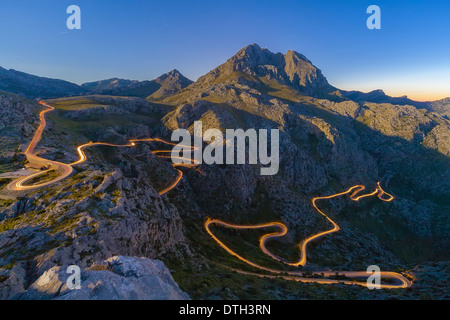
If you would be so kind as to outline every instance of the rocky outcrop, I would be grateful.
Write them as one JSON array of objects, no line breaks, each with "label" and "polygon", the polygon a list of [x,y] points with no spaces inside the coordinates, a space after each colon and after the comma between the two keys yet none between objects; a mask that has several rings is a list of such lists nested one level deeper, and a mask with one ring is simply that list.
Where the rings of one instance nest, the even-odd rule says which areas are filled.
[{"label": "rocky outcrop", "polygon": [[428,105],[427,109],[433,112],[435,112],[447,118],[448,119],[450,119],[450,98],[446,98],[441,100],[426,103],[428,104]]},{"label": "rocky outcrop", "polygon": [[9,147],[6,145],[9,140],[12,144],[13,140],[18,143],[26,143],[25,139],[29,138],[31,140],[38,123],[40,106],[38,104],[26,99],[20,97],[16,95],[0,92],[0,141],[5,144],[0,149],[1,153],[9,151],[10,152],[15,151],[15,148]]},{"label": "rocky outcrop", "polygon": [[173,279],[169,271],[161,261],[134,257],[115,256],[95,265],[91,268],[82,270],[81,275],[81,288],[70,290],[67,286],[67,280],[70,275],[66,271],[68,266],[60,267],[56,266],[45,272],[18,298],[22,300],[45,300],[49,299],[62,300],[186,300],[190,297],[180,289]]}]

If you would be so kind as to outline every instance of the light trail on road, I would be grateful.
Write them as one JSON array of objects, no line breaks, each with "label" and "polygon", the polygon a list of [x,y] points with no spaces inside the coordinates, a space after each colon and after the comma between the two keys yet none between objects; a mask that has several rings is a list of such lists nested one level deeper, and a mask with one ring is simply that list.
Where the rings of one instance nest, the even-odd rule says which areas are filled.
[{"label": "light trail on road", "polygon": [[[378,181],[376,190],[372,193],[357,195],[366,188],[362,185],[357,185],[350,188],[346,191],[328,196],[316,197],[312,199],[312,204],[315,209],[331,223],[332,228],[314,235],[304,240],[299,244],[300,258],[298,262],[290,262],[275,255],[267,249],[266,245],[267,241],[275,238],[282,237],[287,234],[288,230],[287,226],[280,222],[274,222],[252,225],[240,225],[228,223],[217,219],[212,219],[208,218],[204,225],[207,232],[226,252],[247,264],[255,268],[278,275],[264,275],[235,269],[231,269],[242,274],[252,275],[260,277],[281,278],[288,280],[304,282],[312,282],[326,284],[340,283],[364,286],[367,286],[367,282],[352,280],[324,279],[310,278],[302,277],[303,272],[278,270],[262,266],[243,257],[224,244],[218,237],[214,235],[210,228],[211,225],[219,225],[225,227],[239,230],[246,229],[261,229],[271,227],[277,227],[280,231],[263,235],[259,240],[259,246],[262,252],[269,256],[273,259],[293,267],[305,266],[307,261],[307,246],[311,241],[316,240],[326,235],[340,231],[339,225],[335,222],[321,210],[317,206],[316,201],[321,200],[330,199],[350,194],[349,198],[354,201],[358,201],[364,198],[377,195],[380,200],[386,202],[391,202],[395,197],[384,191]],[[405,277],[399,273],[382,271],[379,276],[383,279],[393,279],[399,281],[401,284],[381,284],[380,287],[388,289],[405,288],[411,287],[412,283]],[[371,275],[364,271],[316,271],[312,274],[326,277],[335,276],[336,272],[340,275],[350,278],[367,278]]]},{"label": "light trail on road", "polygon": [[[30,164],[36,164],[42,167],[50,167],[50,169],[41,171],[15,180],[6,187],[10,190],[18,191],[34,190],[51,185],[67,178],[73,171],[73,167],[87,161],[87,157],[84,151],[85,148],[97,146],[105,146],[121,148],[122,147],[135,147],[138,142],[157,142],[174,146],[178,144],[166,141],[160,138],[153,138],[133,139],[127,144],[122,145],[103,142],[90,142],[77,147],[77,152],[80,158],[73,163],[67,164],[42,158],[35,155],[34,150],[37,144],[40,140],[43,132],[46,126],[45,114],[54,110],[55,108],[41,101],[39,103],[47,108],[39,113],[40,124],[25,152],[27,159]],[[199,164],[193,159],[172,156],[156,155],[160,158],[167,158],[178,159],[191,162],[193,163],[171,164],[177,170],[177,179],[166,188],[159,192],[160,195],[165,194],[175,188],[183,178],[183,172],[176,167],[181,167],[192,168],[199,171],[199,169],[195,167]],[[53,170],[62,171],[61,175],[50,181],[44,183],[31,185],[24,185],[29,181]],[[156,154],[161,153],[170,153],[172,150],[157,150],[151,152]],[[193,152],[197,147],[188,146],[182,146],[185,148],[190,148]]]},{"label": "light trail on road", "polygon": [[[264,224],[244,226],[231,224],[215,219],[208,219],[204,226],[210,236],[224,249],[230,254],[242,261],[258,269],[278,275],[265,275],[238,270],[234,270],[240,273],[262,277],[276,277],[294,281],[324,283],[324,284],[337,283],[353,284],[367,286],[366,282],[347,280],[304,278],[301,272],[297,272],[277,270],[261,266],[244,258],[229,248],[212,233],[209,227],[214,224],[236,229],[258,229],[270,227],[278,227],[280,231],[264,235],[260,239],[260,247],[262,251],[273,259],[294,267],[304,266],[306,262],[306,252],[308,243],[329,234],[339,231],[340,227],[322,211],[316,206],[316,201],[338,197],[351,193],[350,199],[355,201],[378,194],[379,199],[386,202],[392,201],[394,197],[382,189],[379,182],[374,192],[357,196],[365,187],[361,185],[354,186],[344,192],[329,196],[312,198],[312,203],[315,209],[331,223],[333,228],[327,231],[321,232],[302,241],[300,245],[300,260],[296,262],[289,262],[271,253],[266,247],[266,242],[272,239],[286,235],[288,228],[281,222],[272,222]],[[39,141],[46,126],[45,114],[56,109],[41,101],[39,103],[47,108],[39,113],[40,124],[25,152],[26,157],[30,164],[35,164],[42,167],[49,167],[49,169],[26,176],[13,181],[6,187],[10,190],[19,191],[34,190],[54,184],[68,177],[73,171],[73,167],[87,161],[87,157],[84,151],[85,148],[97,146],[124,147],[135,147],[138,142],[158,142],[169,145],[178,145],[158,138],[131,139],[128,144],[121,145],[102,142],[90,142],[77,147],[79,159],[73,163],[67,164],[42,158],[34,154],[34,150]],[[193,159],[182,157],[174,157],[163,155],[156,155],[161,158],[175,158],[193,163],[171,164],[177,170],[177,179],[170,185],[158,193],[162,195],[174,189],[183,178],[183,172],[176,167],[184,167],[199,170],[197,167],[198,163]],[[381,272],[381,277],[393,279],[400,281],[402,285],[382,284],[381,288],[407,288],[413,284],[402,275],[394,272]],[[28,186],[25,183],[52,170],[62,171],[61,175],[47,182]],[[369,275],[364,271],[337,271],[341,275],[353,278],[365,278]],[[337,272],[327,271],[320,271],[314,273],[326,276],[334,276]],[[169,150],[154,150],[155,154],[172,152]],[[185,146],[194,151],[195,147]]]},{"label": "light trail on road", "polygon": [[[14,191],[32,190],[48,186],[66,178],[73,172],[73,168],[69,165],[63,163],[42,158],[34,154],[34,150],[37,144],[40,140],[43,132],[46,126],[45,114],[54,110],[54,107],[48,105],[41,101],[39,103],[47,108],[39,113],[40,124],[24,154],[30,164],[36,164],[42,167],[49,167],[50,169],[38,172],[13,181],[7,186],[7,189]],[[54,170],[56,169],[63,172],[58,177],[50,181],[43,183],[30,186],[25,185],[25,183],[37,177]]]}]

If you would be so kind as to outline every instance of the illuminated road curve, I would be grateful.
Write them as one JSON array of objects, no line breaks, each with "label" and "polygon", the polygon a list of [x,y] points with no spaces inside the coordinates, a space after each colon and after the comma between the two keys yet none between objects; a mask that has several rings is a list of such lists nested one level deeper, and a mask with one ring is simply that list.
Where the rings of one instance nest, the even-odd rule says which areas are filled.
[{"label": "illuminated road curve", "polygon": [[[73,168],[69,165],[63,163],[42,158],[34,154],[34,150],[37,144],[40,140],[43,132],[46,126],[45,114],[54,110],[54,108],[42,102],[39,103],[48,108],[40,112],[39,116],[40,120],[40,124],[25,152],[25,155],[29,163],[41,167],[46,167],[50,169],[32,174],[16,180],[10,183],[7,187],[10,190],[16,191],[23,190],[32,190],[48,186],[66,178],[73,172]],[[25,183],[52,170],[56,170],[61,174],[56,178],[47,182],[30,186],[26,186]]]},{"label": "illuminated road curve", "polygon": [[[383,190],[379,182],[375,191],[369,194],[357,195],[366,188],[361,185],[354,186],[344,192],[328,196],[312,198],[312,203],[315,209],[331,223],[332,227],[331,229],[314,235],[304,240],[299,244],[300,256],[299,261],[293,262],[286,261],[270,252],[266,247],[267,241],[286,235],[288,230],[285,224],[279,222],[275,222],[253,225],[238,225],[232,224],[215,219],[208,219],[204,225],[207,232],[218,244],[230,254],[249,265],[255,268],[278,275],[265,275],[233,269],[242,274],[252,275],[260,277],[281,278],[288,280],[304,282],[312,282],[324,284],[342,283],[355,285],[368,286],[366,281],[308,278],[302,277],[302,272],[297,272],[278,270],[262,266],[251,261],[243,257],[231,249],[215,236],[210,229],[210,225],[219,225],[223,227],[235,229],[261,229],[271,227],[276,227],[280,231],[263,235],[259,240],[260,249],[267,255],[273,259],[294,267],[304,266],[307,261],[307,247],[310,242],[318,239],[326,235],[339,231],[340,227],[322,211],[317,207],[316,202],[319,200],[330,199],[349,194],[351,200],[358,201],[363,198],[377,195],[380,200],[387,202],[393,201],[394,197]],[[381,288],[393,289],[410,287],[412,284],[409,280],[399,273],[382,271],[380,275],[382,279],[394,279],[401,284],[381,284]],[[313,273],[315,276],[322,275],[326,277],[335,276],[337,272],[341,275],[351,278],[367,278],[371,275],[365,271],[317,271]]]},{"label": "illuminated road curve", "polygon": [[[114,147],[135,147],[137,142],[158,142],[170,145],[177,145],[159,138],[152,138],[136,139],[130,140],[128,144],[121,145],[99,142],[90,142],[77,147],[79,158],[77,161],[70,164],[66,164],[42,158],[34,154],[34,150],[37,144],[40,140],[43,132],[46,126],[45,114],[55,109],[53,107],[42,102],[39,103],[48,108],[40,112],[40,124],[32,140],[26,150],[25,154],[29,163],[36,166],[49,168],[48,169],[18,179],[10,183],[7,187],[9,190],[16,191],[34,190],[51,185],[67,178],[73,171],[73,166],[80,164],[86,161],[87,157],[83,149],[100,145]],[[183,172],[175,167],[184,167],[196,169],[197,163],[195,160],[187,159],[193,162],[192,164],[172,164],[176,169],[178,174],[176,179],[171,185],[159,192],[160,195],[167,193],[177,186],[183,176]],[[31,180],[55,169],[59,174],[56,178],[42,184],[24,185]],[[170,153],[170,150],[157,150],[152,153]],[[157,155],[161,158],[171,158],[171,156]],[[192,152],[196,147],[191,147]],[[180,156],[179,159],[186,159]]]}]

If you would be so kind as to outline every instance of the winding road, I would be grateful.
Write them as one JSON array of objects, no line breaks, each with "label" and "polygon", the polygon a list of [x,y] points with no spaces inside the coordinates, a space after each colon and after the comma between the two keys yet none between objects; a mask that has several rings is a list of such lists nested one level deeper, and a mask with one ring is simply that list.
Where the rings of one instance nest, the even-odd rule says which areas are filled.
[{"label": "winding road", "polygon": [[[377,195],[380,200],[387,202],[393,201],[394,197],[383,190],[378,182],[376,190],[371,193],[359,195],[358,194],[366,188],[362,185],[356,185],[344,192],[328,196],[316,197],[312,199],[313,207],[323,216],[327,219],[332,226],[332,228],[314,235],[300,242],[299,246],[300,258],[297,262],[290,262],[277,256],[268,250],[266,246],[267,242],[272,239],[282,237],[287,233],[288,229],[286,225],[280,222],[275,222],[253,225],[238,225],[229,223],[216,219],[209,219],[205,222],[204,226],[207,232],[215,242],[231,255],[251,266],[260,270],[278,275],[265,275],[234,269],[233,270],[243,274],[252,275],[260,277],[281,278],[288,280],[304,282],[312,282],[324,284],[342,283],[354,285],[367,286],[367,281],[329,279],[307,278],[303,276],[303,272],[278,270],[262,266],[243,257],[234,251],[225,244],[211,231],[210,226],[215,225],[239,230],[244,229],[262,229],[270,227],[277,227],[279,231],[263,235],[259,240],[259,246],[262,252],[269,256],[273,259],[293,267],[305,266],[307,261],[307,247],[310,242],[332,233],[338,232],[340,229],[339,225],[335,222],[321,210],[318,207],[316,202],[320,200],[330,199],[350,194],[349,198],[354,201],[358,201],[363,198]],[[382,271],[379,276],[383,279],[392,279],[399,284],[381,284],[379,287],[389,289],[407,288],[412,286],[412,282],[400,273]],[[313,275],[328,277],[338,274],[349,278],[367,278],[371,275],[364,271],[315,271]]]},{"label": "winding road", "polygon": [[[27,191],[34,190],[54,184],[65,179],[73,173],[73,166],[79,165],[88,159],[83,149],[100,145],[114,147],[135,147],[138,142],[158,142],[169,145],[177,145],[159,138],[130,139],[128,144],[121,145],[101,142],[92,142],[81,145],[76,148],[80,159],[72,163],[67,164],[42,158],[34,154],[34,150],[41,138],[46,125],[45,114],[56,109],[44,102],[40,101],[39,103],[47,108],[39,113],[40,124],[25,152],[29,165],[46,169],[33,174],[22,177],[11,182],[7,187],[8,190],[15,191]],[[183,172],[176,167],[196,168],[197,164],[195,160],[188,159],[193,164],[171,164],[177,171],[177,179],[166,188],[159,192],[160,195],[166,194],[177,186],[183,177]],[[37,177],[41,176],[49,172],[55,170],[59,173],[57,177],[44,183],[28,185],[26,183]],[[163,153],[170,153],[170,150],[157,150],[152,152],[158,154]],[[161,158],[172,158],[171,156],[157,155]],[[196,147],[190,147],[193,152]],[[179,157],[181,160],[186,158]]]},{"label": "winding road", "polygon": [[[314,235],[302,241],[299,245],[300,259],[294,262],[290,262],[277,256],[268,250],[266,246],[267,242],[275,238],[283,237],[288,231],[286,225],[280,222],[275,222],[253,225],[238,225],[225,222],[215,219],[209,219],[205,222],[204,227],[213,240],[231,255],[253,267],[272,274],[262,274],[233,269],[240,273],[259,277],[280,278],[293,281],[312,282],[325,284],[340,283],[367,286],[366,281],[310,278],[303,277],[303,272],[278,270],[262,266],[243,257],[228,247],[211,231],[210,226],[215,225],[235,229],[262,229],[275,226],[279,231],[264,235],[259,240],[260,250],[273,259],[293,267],[305,266],[307,261],[307,247],[309,243],[322,237],[339,231],[341,227],[317,207],[316,201],[330,199],[349,194],[350,200],[357,201],[363,198],[377,195],[380,200],[387,202],[393,201],[394,197],[383,190],[378,182],[376,190],[369,194],[357,195],[366,188],[361,185],[354,186],[344,192],[333,195],[313,198],[312,203],[315,209],[329,221],[333,228]],[[46,126],[45,115],[55,109],[51,106],[41,101],[39,103],[47,108],[39,113],[40,124],[25,152],[28,161],[31,166],[46,169],[35,173],[21,177],[13,181],[6,188],[13,191],[21,191],[34,190],[54,184],[65,179],[73,173],[73,167],[86,161],[87,157],[84,151],[87,148],[101,145],[120,148],[125,147],[134,147],[140,142],[157,142],[169,145],[177,145],[159,138],[131,139],[128,144],[122,145],[99,142],[90,142],[77,147],[79,159],[73,163],[67,164],[50,160],[37,156],[34,151]],[[399,284],[381,284],[382,288],[392,289],[397,288],[407,288],[412,285],[411,281],[399,273],[391,272],[381,272],[381,278],[395,280]],[[183,177],[183,172],[176,167],[184,167],[198,170],[196,161],[192,159],[187,159],[193,163],[187,164],[172,164],[178,174],[176,179],[166,188],[160,191],[160,195],[167,193],[176,187]],[[26,185],[29,181],[46,173],[55,170],[59,173],[57,177],[45,183]],[[339,275],[354,279],[365,278],[369,276],[366,271],[338,271]],[[328,277],[336,276],[336,271],[317,271],[313,274]],[[157,150],[151,151],[161,158],[172,158],[164,153],[170,153],[170,150]],[[190,147],[193,151],[196,147]]]}]

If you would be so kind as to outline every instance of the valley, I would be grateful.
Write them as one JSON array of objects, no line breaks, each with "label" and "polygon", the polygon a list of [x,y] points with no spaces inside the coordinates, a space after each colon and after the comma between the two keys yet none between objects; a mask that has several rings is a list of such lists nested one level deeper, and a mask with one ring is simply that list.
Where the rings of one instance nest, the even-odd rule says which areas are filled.
[{"label": "valley", "polygon": [[[146,84],[118,81],[102,81],[84,88],[86,95],[71,95],[69,91],[58,97],[50,95],[40,103],[28,97],[0,91],[1,172],[0,233],[0,290],[2,298],[21,297],[45,271],[53,267],[74,264],[88,268],[115,255],[159,259],[163,261],[182,290],[195,299],[427,299],[448,296],[449,256],[450,127],[444,101],[431,105],[389,97],[380,92],[369,94],[344,91],[330,85],[320,70],[301,54],[291,51],[286,54],[273,53],[254,44],[244,48],[226,62],[193,82],[186,82],[180,75],[168,76],[160,94],[154,95]],[[193,133],[195,121],[203,121],[203,132],[209,129],[280,129],[280,171],[274,176],[260,176],[261,164],[193,164],[187,168],[174,167],[166,157],[172,131],[181,128]],[[360,284],[365,282],[367,267],[376,264],[383,270],[383,290],[369,290]],[[35,176],[21,170],[28,163]],[[39,178],[47,169],[49,176]],[[362,193],[363,184],[370,192]]]}]

